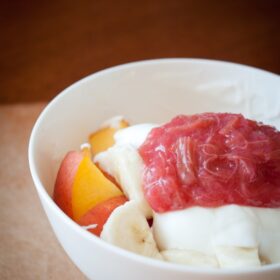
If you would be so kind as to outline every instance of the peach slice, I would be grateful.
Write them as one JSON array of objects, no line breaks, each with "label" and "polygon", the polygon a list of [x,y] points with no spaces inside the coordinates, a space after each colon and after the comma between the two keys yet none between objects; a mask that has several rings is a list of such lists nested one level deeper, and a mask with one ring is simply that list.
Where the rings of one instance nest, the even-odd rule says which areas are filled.
[{"label": "peach slice", "polygon": [[102,172],[98,168],[91,160],[89,149],[88,148],[78,152],[72,151],[67,154],[63,160],[57,175],[54,190],[54,200],[61,209],[70,217],[76,221],[80,219],[85,214],[96,205],[114,197],[122,196],[123,194],[121,190],[117,186],[104,176]]},{"label": "peach slice", "polygon": [[[103,202],[98,204],[81,217],[78,222],[81,226],[88,226],[88,230],[92,233],[98,236],[100,236],[101,233],[103,229],[103,226],[106,222],[108,218],[115,208],[127,202],[127,198],[124,195],[120,196],[114,197]],[[90,226],[93,225],[93,227]]]},{"label": "peach slice", "polygon": [[56,203],[69,217],[73,218],[72,203],[72,190],[74,179],[78,169],[79,165],[83,158],[83,154],[75,151],[69,151],[66,155],[61,163],[56,179],[54,190],[53,198]]},{"label": "peach slice", "polygon": [[80,163],[73,182],[72,199],[73,219],[78,220],[86,213],[96,205],[101,202],[105,201],[111,198],[118,196],[123,195],[120,189],[104,176],[103,174],[92,161],[89,157],[85,156]]},{"label": "peach slice", "polygon": [[114,145],[115,141],[114,140],[114,133],[120,129],[128,127],[129,125],[127,121],[119,118],[120,119],[112,119],[110,125],[110,119],[104,127],[91,134],[89,137],[89,141],[91,145],[91,150],[94,156],[98,153],[106,150],[110,147]]}]

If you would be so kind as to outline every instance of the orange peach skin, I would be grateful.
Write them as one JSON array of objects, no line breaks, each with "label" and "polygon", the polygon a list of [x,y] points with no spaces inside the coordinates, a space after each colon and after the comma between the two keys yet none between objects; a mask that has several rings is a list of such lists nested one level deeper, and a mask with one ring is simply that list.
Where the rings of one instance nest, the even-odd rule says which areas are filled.
[{"label": "orange peach skin", "polygon": [[61,209],[70,217],[74,220],[77,221],[89,211],[97,205],[114,197],[122,196],[123,194],[121,190],[101,172],[91,159],[89,149],[85,149],[80,152],[69,152],[62,161],[57,177],[54,190],[54,200]]},{"label": "orange peach skin", "polygon": [[119,123],[119,128],[109,127],[102,128],[93,133],[89,136],[89,142],[91,145],[91,150],[94,156],[95,155],[101,152],[106,150],[110,147],[114,145],[115,141],[114,140],[114,134],[120,129],[125,128],[129,126],[128,122],[122,119]]},{"label": "orange peach skin", "polygon": [[127,199],[123,194],[122,196],[114,197],[103,202],[98,204],[90,210],[83,216],[82,216],[78,222],[81,226],[85,226],[94,225],[96,224],[96,226],[97,227],[88,229],[90,232],[98,236],[100,236],[101,233],[103,229],[103,226],[106,222],[109,216],[110,216],[114,209],[123,204],[127,201]]},{"label": "orange peach skin", "polygon": [[76,174],[74,178],[72,193],[72,200],[73,218],[76,222],[78,220],[86,213],[96,205],[111,198],[123,195],[122,191],[112,182],[107,178],[104,175],[92,161],[89,156],[85,156],[80,163]]},{"label": "orange peach skin", "polygon": [[70,151],[64,158],[60,166],[57,176],[55,184],[53,198],[57,205],[71,218],[73,218],[72,201],[72,192],[74,179],[78,169],[79,165],[83,158],[83,156],[80,152]]}]

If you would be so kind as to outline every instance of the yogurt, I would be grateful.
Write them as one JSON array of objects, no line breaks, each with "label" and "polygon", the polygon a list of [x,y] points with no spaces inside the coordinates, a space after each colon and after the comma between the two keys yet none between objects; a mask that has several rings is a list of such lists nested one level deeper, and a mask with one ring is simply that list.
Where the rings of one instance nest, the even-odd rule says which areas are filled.
[{"label": "yogurt", "polygon": [[205,266],[230,267],[258,266],[265,263],[275,263],[280,262],[280,209],[276,209],[229,205],[214,208],[190,207],[183,210],[171,211],[164,213],[157,213],[151,210],[144,197],[141,185],[141,174],[143,167],[143,163],[137,149],[144,142],[149,132],[157,125],[151,124],[139,124],[120,130],[115,135],[115,145],[104,152],[97,155],[94,159],[106,172],[115,177],[130,200],[137,200],[143,213],[147,217],[153,216],[153,233],[158,247],[167,260],[182,263]]}]

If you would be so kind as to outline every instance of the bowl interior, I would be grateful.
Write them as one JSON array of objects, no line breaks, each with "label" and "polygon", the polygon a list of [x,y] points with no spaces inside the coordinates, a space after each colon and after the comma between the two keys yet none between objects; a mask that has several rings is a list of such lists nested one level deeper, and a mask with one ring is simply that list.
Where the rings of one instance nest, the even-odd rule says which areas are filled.
[{"label": "bowl interior", "polygon": [[[185,279],[186,271],[190,272],[190,268],[169,263],[151,264],[148,259],[113,247],[83,230],[59,211],[51,199],[56,175],[61,160],[69,150],[78,150],[81,144],[87,141],[88,135],[97,128],[103,121],[116,115],[122,115],[132,124],[148,122],[161,123],[168,121],[177,114],[190,114],[202,112],[228,112],[241,113],[246,116],[280,128],[280,80],[279,76],[260,70],[240,65],[216,61],[189,59],[166,59],[133,63],[108,69],[90,76],[72,85],[54,99],[44,110],[37,121],[32,132],[29,147],[29,159],[31,172],[44,208],[60,242],[72,260],[89,278],[100,279],[109,279],[102,267],[107,266],[103,260],[109,258],[113,259],[114,269],[117,279],[122,279],[129,272],[134,278],[137,274],[138,279],[147,279],[158,279],[159,272],[164,270],[164,279]],[[230,272],[206,272],[203,277],[200,270],[193,279],[237,279],[239,274]],[[278,279],[279,264],[260,268],[263,273],[274,270],[272,277],[266,279]],[[256,275],[254,271],[248,270],[252,274],[250,279],[263,279],[261,274]],[[126,270],[129,262],[130,271]],[[96,266],[92,266],[94,260]]]},{"label": "bowl interior", "polygon": [[46,190],[51,196],[59,163],[67,151],[79,149],[80,144],[86,142],[89,134],[97,128],[105,120],[116,115],[122,115],[133,124],[147,122],[161,123],[168,121],[177,114],[190,114],[202,112],[227,112],[242,113],[247,117],[280,127],[280,80],[279,76],[260,70],[235,64],[205,60],[185,59],[167,59],[133,63],[99,72],[80,81],[68,88],[48,105],[37,122],[33,132],[31,156],[34,163],[35,171]]}]

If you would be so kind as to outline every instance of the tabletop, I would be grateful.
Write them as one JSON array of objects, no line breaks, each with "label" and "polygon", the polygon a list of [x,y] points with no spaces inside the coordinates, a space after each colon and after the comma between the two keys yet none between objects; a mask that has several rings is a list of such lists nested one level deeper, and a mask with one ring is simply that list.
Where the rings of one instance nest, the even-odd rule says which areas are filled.
[{"label": "tabletop", "polygon": [[63,89],[81,78],[102,69],[124,63],[145,59],[179,57],[217,59],[250,65],[280,74],[280,38],[279,34],[280,18],[280,2],[276,0],[243,0],[229,1],[207,0],[152,0],[132,1],[86,0],[78,1],[64,0],[54,1],[16,1],[2,1],[0,15],[0,132],[0,257],[0,279],[68,279],[85,279],[66,255],[56,239],[41,206],[29,172],[27,156],[27,147],[31,129],[39,113],[49,101]]},{"label": "tabletop", "polygon": [[46,103],[32,103],[34,104],[4,105],[0,105],[0,129],[1,133],[0,142],[0,152],[1,156],[0,165],[0,269],[0,279],[68,279],[85,279],[80,272],[69,259],[55,237],[44,213],[31,178],[28,167],[27,150],[28,142],[32,127],[38,115],[44,107]]}]

